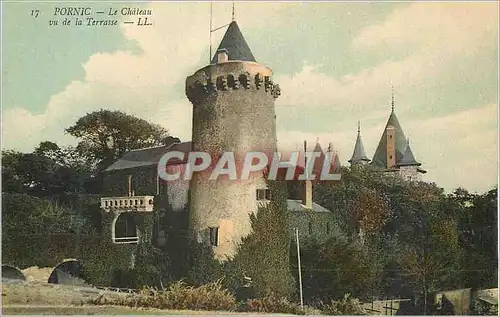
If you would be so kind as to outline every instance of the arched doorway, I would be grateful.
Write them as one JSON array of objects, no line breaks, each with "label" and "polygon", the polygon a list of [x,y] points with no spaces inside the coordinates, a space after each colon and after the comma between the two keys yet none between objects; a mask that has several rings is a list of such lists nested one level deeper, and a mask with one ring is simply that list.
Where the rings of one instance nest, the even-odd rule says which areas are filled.
[{"label": "arched doorway", "polygon": [[2,279],[9,279],[22,280],[26,280],[26,278],[22,271],[15,267],[10,265],[2,265]]},{"label": "arched doorway", "polygon": [[84,275],[83,267],[81,263],[75,259],[70,260],[66,260],[56,266],[49,277],[47,282],[53,284],[76,285],[82,286],[87,285],[86,278]]},{"label": "arched doorway", "polygon": [[127,243],[129,244],[138,243],[139,238],[138,235],[138,228],[135,221],[133,214],[126,212],[122,213],[115,219],[113,227],[113,242],[119,244],[123,244]]}]

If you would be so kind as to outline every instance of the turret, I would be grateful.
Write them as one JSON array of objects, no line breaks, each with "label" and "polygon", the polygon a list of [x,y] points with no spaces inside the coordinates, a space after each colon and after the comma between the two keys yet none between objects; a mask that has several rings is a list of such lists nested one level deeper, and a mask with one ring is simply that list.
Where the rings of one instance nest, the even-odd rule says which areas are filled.
[{"label": "turret", "polygon": [[427,172],[420,168],[421,163],[416,160],[410,146],[409,138],[408,137],[405,153],[402,159],[398,164],[400,170],[400,174],[403,179],[410,181],[420,180],[419,174],[424,174]]},{"label": "turret", "polygon": [[350,166],[359,165],[363,165],[367,164],[370,160],[366,155],[365,152],[361,137],[360,130],[360,123],[358,120],[358,125],[357,136],[355,145],[352,157],[348,162],[352,165]]},{"label": "turret", "polygon": [[394,169],[399,161],[403,158],[404,152],[406,148],[406,137],[395,114],[394,105],[394,95],[392,95],[391,112],[376,150],[372,160],[371,165],[379,169]]},{"label": "turret", "polygon": [[[417,179],[419,174],[424,174],[427,172],[420,168],[420,163],[417,163],[411,150],[407,139],[396,116],[394,106],[394,92],[392,95],[391,108],[391,112],[385,128],[374,155],[371,165],[375,168],[385,170],[389,172],[400,172],[400,174],[405,179]],[[407,177],[410,174],[414,176]]]}]

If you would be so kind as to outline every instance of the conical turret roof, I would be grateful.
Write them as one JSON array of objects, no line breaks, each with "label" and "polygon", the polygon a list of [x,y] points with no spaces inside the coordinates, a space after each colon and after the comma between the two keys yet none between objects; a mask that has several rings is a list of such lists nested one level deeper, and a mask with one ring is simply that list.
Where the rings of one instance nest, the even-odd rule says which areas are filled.
[{"label": "conical turret roof", "polygon": [[237,24],[236,21],[232,21],[229,26],[215,54],[212,59],[212,64],[217,63],[217,51],[224,49],[227,51],[229,61],[245,61],[256,62],[256,61],[250,49]]},{"label": "conical turret roof", "polygon": [[393,109],[384,130],[373,158],[371,164],[377,167],[386,168],[387,164],[387,128],[390,126],[394,127],[395,139],[396,164],[402,160],[404,156],[406,149],[406,137],[401,127]]},{"label": "conical turret roof", "polygon": [[350,160],[347,161],[350,163],[357,163],[365,161],[365,162],[369,162],[371,160],[366,156],[365,152],[361,137],[360,130],[359,121],[358,123],[358,130],[357,137],[354,149],[353,154]]},{"label": "conical turret roof", "polygon": [[402,159],[397,165],[400,166],[419,166],[422,164],[418,162],[417,162],[414,156],[410,147],[409,140],[408,140],[406,149],[404,155]]}]

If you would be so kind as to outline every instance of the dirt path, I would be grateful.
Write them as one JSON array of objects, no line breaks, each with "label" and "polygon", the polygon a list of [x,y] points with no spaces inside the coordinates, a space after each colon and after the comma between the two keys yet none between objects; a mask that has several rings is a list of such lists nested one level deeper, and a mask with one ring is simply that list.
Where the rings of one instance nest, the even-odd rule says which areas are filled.
[{"label": "dirt path", "polygon": [[55,315],[134,315],[235,315],[234,313],[226,312],[216,312],[168,310],[150,309],[134,308],[119,306],[90,306],[86,305],[80,306],[72,306],[56,305],[52,306],[48,305],[38,305],[34,306],[28,305],[10,305],[2,307],[2,313],[10,315],[27,315],[25,314],[42,315],[46,314]]}]

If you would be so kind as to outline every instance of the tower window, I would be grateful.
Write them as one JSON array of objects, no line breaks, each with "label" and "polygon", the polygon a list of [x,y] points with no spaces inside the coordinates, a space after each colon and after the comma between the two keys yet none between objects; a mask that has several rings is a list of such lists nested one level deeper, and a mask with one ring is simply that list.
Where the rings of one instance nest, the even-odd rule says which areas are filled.
[{"label": "tower window", "polygon": [[392,159],[394,157],[392,155],[388,158]]},{"label": "tower window", "polygon": [[330,224],[328,221],[326,224],[326,230],[327,234],[330,234]]},{"label": "tower window", "polygon": [[210,236],[210,244],[213,246],[218,246],[218,227],[211,227],[209,228]]},{"label": "tower window", "polygon": [[389,135],[389,139],[392,139],[392,135]]},{"label": "tower window", "polygon": [[312,235],[313,230],[312,229],[312,222],[309,222],[308,227],[309,235]]},{"label": "tower window", "polygon": [[256,192],[256,196],[258,201],[266,201],[270,200],[271,196],[270,194],[270,190],[268,189],[257,189]]}]

